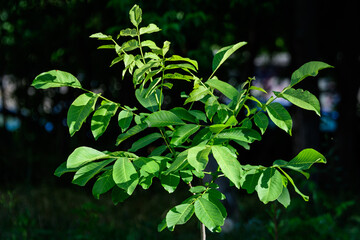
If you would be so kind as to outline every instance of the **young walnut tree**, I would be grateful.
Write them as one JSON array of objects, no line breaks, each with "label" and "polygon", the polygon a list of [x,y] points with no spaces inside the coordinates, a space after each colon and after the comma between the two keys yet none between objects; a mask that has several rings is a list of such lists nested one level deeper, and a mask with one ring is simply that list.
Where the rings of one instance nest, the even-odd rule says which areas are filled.
[{"label": "young walnut tree", "polygon": [[[214,182],[219,178],[228,178],[231,185],[239,189],[244,188],[249,194],[256,191],[260,201],[266,204],[273,201],[278,201],[286,208],[290,203],[289,186],[306,201],[310,198],[302,193],[296,186],[290,174],[299,173],[309,179],[308,169],[315,163],[326,163],[325,157],[314,149],[304,149],[289,161],[277,160],[269,167],[258,165],[242,165],[235,148],[242,147],[248,150],[254,141],[260,141],[269,124],[269,119],[278,127],[291,135],[292,127],[292,119],[289,113],[276,99],[282,98],[303,109],[313,111],[320,116],[320,105],[318,99],[310,92],[294,87],[309,76],[315,77],[319,70],[333,67],[325,63],[316,61],[306,63],[292,74],[290,85],[276,93],[265,104],[250,94],[254,91],[267,92],[263,89],[252,85],[253,78],[247,79],[238,89],[214,76],[218,69],[235,51],[247,44],[242,42],[222,48],[216,53],[212,62],[212,73],[207,80],[197,77],[198,63],[194,60],[177,55],[167,56],[171,42],[165,41],[161,47],[151,40],[143,40],[143,37],[161,30],[154,23],[140,28],[142,20],[142,10],[135,4],[129,12],[132,27],[121,30],[116,40],[111,36],[100,33],[93,34],[89,37],[107,42],[99,49],[114,49],[117,55],[110,66],[123,62],[124,68],[122,75],[131,74],[136,98],[146,112],[142,112],[135,106],[126,106],[106,98],[100,94],[84,89],[76,77],[69,73],[58,70],[53,70],[42,73],[35,78],[32,84],[37,90],[65,86],[79,89],[85,92],[76,98],[68,109],[67,120],[70,136],[79,131],[86,119],[91,117],[91,131],[96,140],[105,132],[112,117],[116,115],[121,133],[116,140],[116,144],[121,150],[115,152],[101,151],[85,146],[78,147],[70,155],[67,160],[56,169],[55,175],[60,176],[65,173],[74,172],[73,183],[83,187],[91,178],[96,178],[92,190],[95,198],[111,190],[112,200],[117,204],[129,198],[137,188],[149,189],[155,177],[159,179],[164,189],[170,193],[174,192],[181,180],[189,186],[189,197],[170,209],[158,227],[159,232],[166,228],[173,232],[176,225],[184,224],[195,215],[201,224],[213,232],[220,232],[227,214],[226,210],[221,202],[226,197],[218,190],[219,186]],[[164,91],[170,91],[177,80],[189,84],[189,92],[181,94],[183,105],[170,109],[163,109]],[[211,172],[204,170],[212,153],[219,167]],[[159,143],[148,156],[141,156],[138,151],[154,143]],[[130,138],[135,139],[129,149],[121,149],[122,142]],[[225,104],[219,101],[218,91],[229,99],[229,103]],[[193,179],[201,179],[206,175],[211,175],[211,181],[204,183]],[[151,133],[140,138],[136,136],[145,130]],[[201,235],[205,239],[205,230]],[[199,110],[194,110],[194,104]],[[118,39],[124,42],[119,44]]]}]

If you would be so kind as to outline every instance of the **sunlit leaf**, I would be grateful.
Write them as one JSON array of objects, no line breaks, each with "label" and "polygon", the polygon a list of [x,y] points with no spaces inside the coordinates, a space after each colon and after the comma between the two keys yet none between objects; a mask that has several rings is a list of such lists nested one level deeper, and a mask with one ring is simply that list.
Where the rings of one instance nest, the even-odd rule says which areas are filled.
[{"label": "sunlit leaf", "polygon": [[94,113],[92,117],[91,124],[91,130],[93,135],[96,141],[104,132],[105,132],[109,124],[110,120],[115,114],[118,108],[118,104],[111,102],[106,102],[100,106]]},{"label": "sunlit leaf", "polygon": [[169,111],[157,111],[159,112],[155,112],[149,115],[145,120],[149,127],[165,127],[171,125],[181,125],[185,124],[182,120],[173,113]]},{"label": "sunlit leaf", "polygon": [[139,31],[140,35],[144,34],[148,34],[161,31],[161,29],[159,27],[152,23],[151,23],[146,27],[141,27]]},{"label": "sunlit leaf", "polygon": [[131,9],[129,13],[131,23],[136,27],[138,27],[142,20],[142,12],[141,8],[137,5],[134,5]]},{"label": "sunlit leaf", "polygon": [[128,158],[124,157],[119,157],[116,161],[113,167],[113,179],[117,186],[123,189],[127,192],[127,194],[131,195],[135,189],[138,183],[139,179],[139,177],[137,172],[133,165]]},{"label": "sunlit leaf", "polygon": [[219,208],[214,204],[208,200],[202,197],[199,197],[195,202],[195,206],[194,204],[195,210],[195,214],[200,221],[201,222],[211,231],[215,231],[216,229],[224,224],[224,220],[222,216],[222,214]]},{"label": "sunlit leaf", "polygon": [[88,93],[84,93],[75,99],[73,103],[71,105],[68,111],[67,118],[67,124],[69,128],[69,132],[72,137],[75,133],[75,132],[79,131],[83,123],[89,115],[90,113],[94,111],[96,102],[99,96],[98,94]]},{"label": "sunlit leaf", "polygon": [[293,73],[291,77],[291,81],[290,85],[291,87],[300,82],[304,79],[309,76],[311,76],[315,77],[318,73],[318,71],[319,71],[326,68],[333,68],[332,66],[327,64],[323,62],[317,61],[314,61],[306,63],[294,72]]},{"label": "sunlit leaf", "polygon": [[261,172],[261,175],[258,181],[258,185],[256,186],[256,190],[258,194],[259,199],[265,204],[278,198],[282,192],[283,188],[282,177],[280,172],[273,168],[267,168],[266,170]]},{"label": "sunlit leaf", "polygon": [[237,50],[241,47],[247,44],[246,42],[239,42],[239,43],[225,47],[221,48],[215,55],[213,59],[212,65],[213,75],[220,66]]},{"label": "sunlit leaf", "polygon": [[176,128],[171,139],[170,144],[177,146],[180,145],[186,141],[190,136],[198,131],[200,127],[199,125],[191,124],[187,124]]},{"label": "sunlit leaf", "polygon": [[237,188],[240,188],[241,179],[243,172],[241,166],[236,157],[230,150],[230,149],[224,146],[217,145],[213,145],[215,146],[212,146],[212,152],[215,158],[221,169],[227,178],[228,178],[234,183]]},{"label": "sunlit leaf", "polygon": [[292,129],[292,119],[289,113],[281,104],[276,102],[273,102],[266,106],[266,107],[268,114],[270,118],[274,123],[277,126],[281,129],[285,131],[291,135]]},{"label": "sunlit leaf", "polygon": [[281,97],[287,100],[297,106],[304,109],[309,110],[316,112],[316,114],[320,116],[320,105],[319,101],[314,95],[307,91],[305,91],[301,89],[296,89],[290,88],[283,93],[278,95]]},{"label": "sunlit leaf", "polygon": [[75,149],[69,156],[67,160],[67,164],[66,167],[69,168],[76,168],[90,162],[95,161],[101,159],[107,158],[110,156],[93,148],[83,146]]},{"label": "sunlit leaf", "polygon": [[38,75],[33,81],[31,86],[32,86],[38,89],[46,89],[56,87],[62,87],[66,86],[76,88],[80,88],[82,87],[78,79],[71,74],[70,73],[58,70],[50,70],[52,71],[45,72]]},{"label": "sunlit leaf", "polygon": [[166,217],[166,223],[168,227],[168,228],[173,230],[173,227],[176,225],[180,225],[184,224],[191,218],[194,213],[194,205],[192,204],[180,204],[171,209],[170,210],[167,214]]}]

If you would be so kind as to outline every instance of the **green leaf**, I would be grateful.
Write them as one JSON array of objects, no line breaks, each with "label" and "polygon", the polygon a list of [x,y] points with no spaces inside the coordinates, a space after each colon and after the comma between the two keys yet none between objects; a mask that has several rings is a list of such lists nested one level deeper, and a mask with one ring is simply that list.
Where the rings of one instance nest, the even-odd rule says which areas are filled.
[{"label": "green leaf", "polygon": [[269,203],[268,202],[276,200],[281,194],[283,190],[282,176],[280,172],[273,168],[267,168],[266,170],[262,172],[257,184],[256,190],[258,194],[259,199],[265,204]]},{"label": "green leaf", "polygon": [[128,28],[121,30],[118,36],[118,38],[121,36],[125,36],[136,37],[137,35],[137,29],[133,28]]},{"label": "green leaf", "polygon": [[173,230],[175,225],[180,225],[184,224],[191,218],[194,213],[194,205],[192,204],[181,204],[179,205],[174,207],[167,213],[166,218],[166,224],[168,228]]},{"label": "green leaf", "polygon": [[54,175],[58,177],[62,176],[64,173],[75,172],[80,169],[78,168],[80,167],[72,168],[67,168],[66,166],[67,162],[64,162],[55,170]]},{"label": "green leaf", "polygon": [[207,117],[211,120],[212,118],[217,112],[220,106],[220,105],[218,101],[215,96],[210,96],[207,100],[205,104],[205,112]]},{"label": "green leaf", "polygon": [[113,167],[113,177],[114,181],[118,187],[123,189],[130,195],[133,193],[137,185],[138,185],[139,177],[137,172],[133,165],[128,158],[124,157],[119,157],[116,161]]},{"label": "green leaf", "polygon": [[131,9],[129,13],[131,23],[136,27],[138,27],[142,20],[142,12],[141,8],[137,5],[135,4]]},{"label": "green leaf", "polygon": [[195,89],[190,93],[188,98],[185,100],[184,105],[190,102],[198,101],[205,97],[205,96],[209,94],[209,89],[205,87],[201,86],[199,86],[199,87]]},{"label": "green leaf", "polygon": [[224,146],[217,145],[213,145],[215,146],[212,146],[212,152],[215,158],[221,169],[227,178],[233,182],[237,188],[240,188],[241,179],[243,172],[241,166],[236,157],[230,150],[230,149]]},{"label": "green leaf", "polygon": [[113,44],[108,44],[106,45],[102,45],[97,48],[98,49],[115,49],[115,45]]},{"label": "green leaf", "polygon": [[239,42],[239,43],[225,47],[221,48],[215,55],[213,59],[212,66],[213,74],[212,72],[212,76],[222,64],[237,50],[241,47],[247,44],[246,42]]},{"label": "green leaf", "polygon": [[279,160],[275,161],[273,165],[278,165],[282,167],[288,168],[296,171],[300,171],[309,169],[314,163],[326,163],[326,158],[320,153],[313,149],[309,148],[303,150],[295,157],[290,161],[289,162],[283,161],[280,162]]},{"label": "green leaf", "polygon": [[74,101],[71,105],[68,111],[67,118],[67,124],[69,128],[69,132],[72,137],[75,133],[75,132],[79,131],[83,123],[89,115],[90,113],[94,111],[96,102],[99,96],[98,94],[88,93],[84,93],[74,100]]},{"label": "green leaf", "polygon": [[228,98],[231,100],[237,99],[239,93],[236,88],[226,82],[219,80],[215,78],[212,78],[205,82],[207,85],[218,90]]},{"label": "green leaf", "polygon": [[107,171],[100,176],[94,184],[92,189],[92,193],[95,198],[98,199],[100,198],[100,195],[105,193],[115,186],[115,182],[113,180],[112,174],[112,170],[108,170],[110,171]]},{"label": "green leaf", "polygon": [[172,112],[180,118],[180,119],[194,123],[198,122],[197,121],[197,119],[193,115],[188,112],[189,111],[185,109],[180,107],[176,107],[170,110]]},{"label": "green leaf", "polygon": [[188,190],[192,193],[199,193],[204,192],[207,188],[205,186],[200,185],[198,186],[192,187]]},{"label": "green leaf", "polygon": [[124,55],[120,55],[122,56],[119,56],[112,60],[111,65],[110,63],[110,67],[111,67],[117,63],[121,62],[124,58]]},{"label": "green leaf", "polygon": [[166,175],[162,174],[161,177],[161,184],[165,190],[171,193],[175,191],[180,181],[180,176],[178,172],[172,172]]},{"label": "green leaf", "polygon": [[159,111],[157,112],[151,113],[145,120],[149,127],[165,127],[171,125],[181,125],[185,124],[182,120],[173,113],[169,111]]},{"label": "green leaf", "polygon": [[67,160],[66,167],[69,168],[76,168],[81,166],[87,163],[101,159],[107,158],[109,157],[108,155],[104,153],[89,147],[82,146],[75,149],[69,156]]},{"label": "green leaf", "polygon": [[298,189],[293,180],[286,172],[282,170],[282,172],[293,186],[295,190],[295,192],[299,194],[299,195],[303,197],[304,201],[308,201],[309,200],[309,196],[308,196],[304,194]]},{"label": "green leaf", "polygon": [[135,135],[144,130],[148,127],[147,124],[143,123],[144,124],[140,124],[136,125],[128,130],[128,131],[119,135],[116,141],[116,145],[118,145],[125,140],[134,135]]},{"label": "green leaf", "polygon": [[163,76],[164,79],[181,80],[190,81],[194,79],[194,77],[190,75],[185,75],[177,73],[168,73]]},{"label": "green leaf", "polygon": [[117,204],[125,201],[130,195],[124,190],[118,187],[114,187],[112,191],[112,200],[115,206],[116,204],[117,206]]},{"label": "green leaf", "polygon": [[[146,40],[142,42],[141,43],[142,47],[148,47],[153,50],[156,49],[154,50],[158,50],[160,49],[156,44],[156,43],[150,40]],[[145,52],[145,57],[146,59],[146,54],[148,54],[152,55],[150,56],[156,56],[155,59],[159,59],[159,58],[156,54],[154,55],[152,54],[154,53],[148,52],[146,53]]]},{"label": "green leaf", "polygon": [[98,162],[93,162],[86,165],[82,167],[75,173],[72,183],[76,184],[80,186],[84,186],[87,182],[102,170],[103,168],[115,160],[113,159],[109,159],[107,160],[106,160]]},{"label": "green leaf", "polygon": [[283,93],[278,95],[281,97],[287,100],[297,106],[304,109],[309,110],[316,112],[316,114],[320,116],[320,105],[319,101],[314,95],[307,91],[305,91],[301,89],[296,89],[290,88]]},{"label": "green leaf", "polygon": [[134,152],[135,152],[144,147],[152,143],[158,139],[162,137],[160,133],[152,133],[140,139],[133,143],[129,151]]},{"label": "green leaf", "polygon": [[110,35],[106,35],[100,32],[99,33],[95,33],[89,36],[91,38],[97,38],[99,40],[112,40],[112,36]]},{"label": "green leaf", "polygon": [[126,131],[129,127],[132,121],[133,117],[133,112],[128,110],[123,110],[119,112],[118,117],[118,124],[122,131],[122,132]]},{"label": "green leaf", "polygon": [[170,173],[178,170],[187,163],[188,150],[185,150],[177,155],[174,161],[170,166],[164,173],[166,175]]},{"label": "green leaf", "polygon": [[187,58],[182,57],[177,55],[175,55],[171,56],[172,57],[166,59],[166,61],[171,61],[180,62],[182,61],[187,62],[193,65],[193,67],[194,65],[197,71],[198,69],[198,65],[197,61]]},{"label": "green leaf", "polygon": [[224,220],[222,216],[222,214],[219,208],[214,204],[208,200],[202,197],[201,197],[196,200],[194,205],[195,209],[195,214],[200,221],[211,231],[215,230],[224,224]]},{"label": "green leaf", "polygon": [[279,103],[275,102],[273,102],[266,106],[266,107],[268,114],[270,118],[274,123],[277,126],[281,129],[287,132],[291,137],[292,125],[292,119],[290,115],[286,109]]},{"label": "green leaf", "polygon": [[202,121],[207,122],[207,118],[205,113],[203,111],[197,110],[189,110],[189,113],[194,116],[197,120],[201,120]]},{"label": "green leaf", "polygon": [[197,132],[199,130],[200,126],[193,124],[187,124],[176,128],[174,132],[171,140],[170,143],[171,144],[175,146],[181,145],[183,143],[193,134]]},{"label": "green leaf", "polygon": [[112,102],[108,102],[104,101],[106,102],[100,106],[94,113],[91,122],[91,130],[93,135],[96,141],[104,132],[105,132],[109,124],[110,120],[115,114],[118,108],[118,104]]},{"label": "green leaf", "polygon": [[262,171],[257,169],[252,169],[250,170],[245,172],[245,173],[241,180],[241,187],[247,190],[247,193],[251,194],[252,193],[256,190],[256,187],[258,184],[259,179],[262,173]]},{"label": "green leaf", "polygon": [[193,179],[193,175],[191,171],[192,170],[181,170],[180,172],[180,176],[183,181],[187,184],[189,184]]},{"label": "green leaf", "polygon": [[290,195],[288,189],[285,187],[284,187],[281,194],[278,198],[277,200],[286,208],[290,205]]},{"label": "green leaf", "polygon": [[196,169],[196,171],[200,172],[200,171],[204,170],[208,162],[208,156],[211,150],[211,148],[206,146],[197,146],[188,149],[188,161],[190,165]]},{"label": "green leaf", "polygon": [[319,71],[326,68],[332,68],[334,67],[323,62],[317,61],[313,61],[304,64],[292,74],[291,79],[290,87],[292,87],[296,84],[297,84],[307,77],[310,76],[311,76],[315,77],[318,73],[318,71]]},{"label": "green leaf", "polygon": [[151,23],[146,27],[141,27],[139,31],[140,35],[144,34],[148,34],[161,31],[162,30],[155,25],[156,24]]},{"label": "green leaf", "polygon": [[218,134],[217,134],[216,138],[221,139],[225,139],[242,141],[244,142],[251,143],[255,141],[256,140],[261,140],[261,138],[260,134],[256,131],[252,129],[251,129],[239,127],[236,128],[226,129],[221,132]]},{"label": "green leaf", "polygon": [[136,89],[135,94],[136,97],[140,104],[147,109],[152,112],[156,112],[158,109],[158,104],[157,99],[160,99],[160,90],[158,90],[146,97],[146,95],[147,89],[144,88],[143,90],[139,89]]},{"label": "green leaf", "polygon": [[[121,49],[118,50],[124,50],[122,51],[128,52],[136,49],[139,48],[139,42],[137,40],[133,39],[132,39],[128,41],[123,43],[121,46]],[[117,51],[118,54],[122,53],[118,51]]]},{"label": "green leaf", "polygon": [[256,126],[260,129],[262,135],[263,134],[264,134],[268,126],[269,122],[269,120],[267,116],[262,112],[259,112],[254,115],[254,122]]},{"label": "green leaf", "polygon": [[262,89],[264,88],[254,86],[250,86],[249,90],[255,90],[260,91],[266,94],[267,94],[266,90]]},{"label": "green leaf", "polygon": [[133,75],[133,83],[136,84],[141,84],[143,79],[145,79],[147,73],[149,73],[153,67],[158,67],[159,65],[159,61],[157,60],[152,60],[145,64],[141,67],[135,70],[134,74]]},{"label": "green leaf", "polygon": [[70,73],[58,70],[50,70],[52,71],[45,72],[38,75],[33,81],[31,86],[35,87],[37,89],[46,89],[56,87],[61,87],[66,86],[76,88],[83,88],[78,80],[78,79],[71,74]]}]

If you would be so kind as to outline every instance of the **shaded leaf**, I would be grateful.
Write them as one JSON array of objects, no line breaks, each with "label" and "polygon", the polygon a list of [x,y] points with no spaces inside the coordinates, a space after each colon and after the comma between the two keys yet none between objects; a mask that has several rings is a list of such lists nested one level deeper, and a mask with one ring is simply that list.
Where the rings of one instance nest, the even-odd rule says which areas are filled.
[{"label": "shaded leaf", "polygon": [[116,141],[116,145],[118,145],[122,142],[130,137],[135,135],[144,130],[148,127],[147,124],[143,123],[144,124],[140,124],[136,125],[128,130],[128,131],[119,135]]},{"label": "shaded leaf", "polygon": [[113,180],[112,174],[112,170],[108,170],[110,171],[107,171],[100,176],[94,184],[92,189],[92,193],[95,198],[98,199],[99,199],[100,195],[105,193],[115,186],[115,182]]},{"label": "shaded leaf", "polygon": [[129,127],[132,121],[133,117],[133,112],[128,110],[123,110],[119,112],[118,117],[118,124],[122,131],[122,132],[126,131]]},{"label": "shaded leaf", "polygon": [[115,160],[113,159],[110,159],[106,160],[98,162],[93,162],[86,165],[82,167],[76,172],[72,181],[72,183],[76,184],[80,186],[84,186],[87,182],[97,174],[106,166]]},{"label": "shaded leaf", "polygon": [[259,112],[254,115],[254,122],[256,126],[260,129],[262,135],[263,134],[264,134],[268,126],[269,122],[269,120],[267,116],[262,112]]},{"label": "shaded leaf", "polygon": [[152,143],[158,139],[162,137],[160,133],[152,133],[140,139],[133,143],[129,151],[134,152],[135,152],[144,147]]}]

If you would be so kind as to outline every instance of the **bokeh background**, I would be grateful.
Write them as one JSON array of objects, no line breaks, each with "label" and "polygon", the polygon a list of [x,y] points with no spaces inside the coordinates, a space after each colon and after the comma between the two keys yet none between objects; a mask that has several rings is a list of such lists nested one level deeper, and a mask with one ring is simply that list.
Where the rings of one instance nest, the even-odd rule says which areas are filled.
[{"label": "bokeh background", "polygon": [[[310,180],[306,181],[301,177],[295,179],[301,191],[310,196],[310,202],[305,202],[292,191],[292,204],[286,209],[276,203],[264,205],[258,201],[256,194],[249,195],[244,191],[229,191],[227,204],[230,220],[221,234],[208,234],[208,239],[358,239],[360,235],[359,186],[360,181],[359,166],[360,92],[359,88],[360,50],[360,7],[357,1],[293,0],[221,0],[155,0],[151,1],[109,0],[7,0],[0,3],[0,239],[199,239],[199,224],[193,220],[185,226],[179,226],[172,232],[157,233],[157,226],[168,209],[179,203],[189,194],[185,185],[180,185],[178,193],[169,194],[155,181],[149,191],[139,190],[127,201],[114,207],[108,194],[96,200],[91,197],[91,183],[85,188],[71,185],[71,174],[58,178],[53,175],[54,171],[76,147],[86,145],[102,150],[126,149],[132,140],[116,148],[114,143],[119,132],[116,121],[111,121],[110,130],[96,142],[89,131],[89,122],[71,139],[66,126],[66,110],[80,91],[65,88],[42,91],[29,86],[38,73],[54,69],[72,72],[86,88],[102,92],[104,96],[133,107],[134,98],[129,77],[121,80],[122,64],[109,66],[116,53],[110,50],[97,50],[99,41],[87,38],[93,33],[100,32],[116,36],[121,29],[129,27],[128,12],[135,2],[142,8],[144,25],[155,22],[163,31],[150,37],[160,45],[165,40],[171,41],[171,53],[196,59],[200,67],[199,75],[205,78],[211,74],[211,64],[214,52],[220,47],[247,40],[247,45],[241,49],[221,68],[218,77],[236,86],[249,77],[256,77],[256,84],[268,90],[281,90],[288,82],[292,72],[306,62],[313,60],[324,61],[336,68],[321,71],[317,78],[310,78],[299,86],[317,95],[322,104],[322,117],[318,118],[314,113],[295,108],[284,102],[293,117],[294,123],[293,138],[277,128],[270,128],[261,143],[255,143],[249,151],[240,150],[240,161],[268,165],[277,159],[289,160],[303,148],[312,147],[323,153],[329,164],[312,167]],[[179,104],[170,95],[166,97],[172,105]],[[268,96],[257,96],[265,101]]]}]

